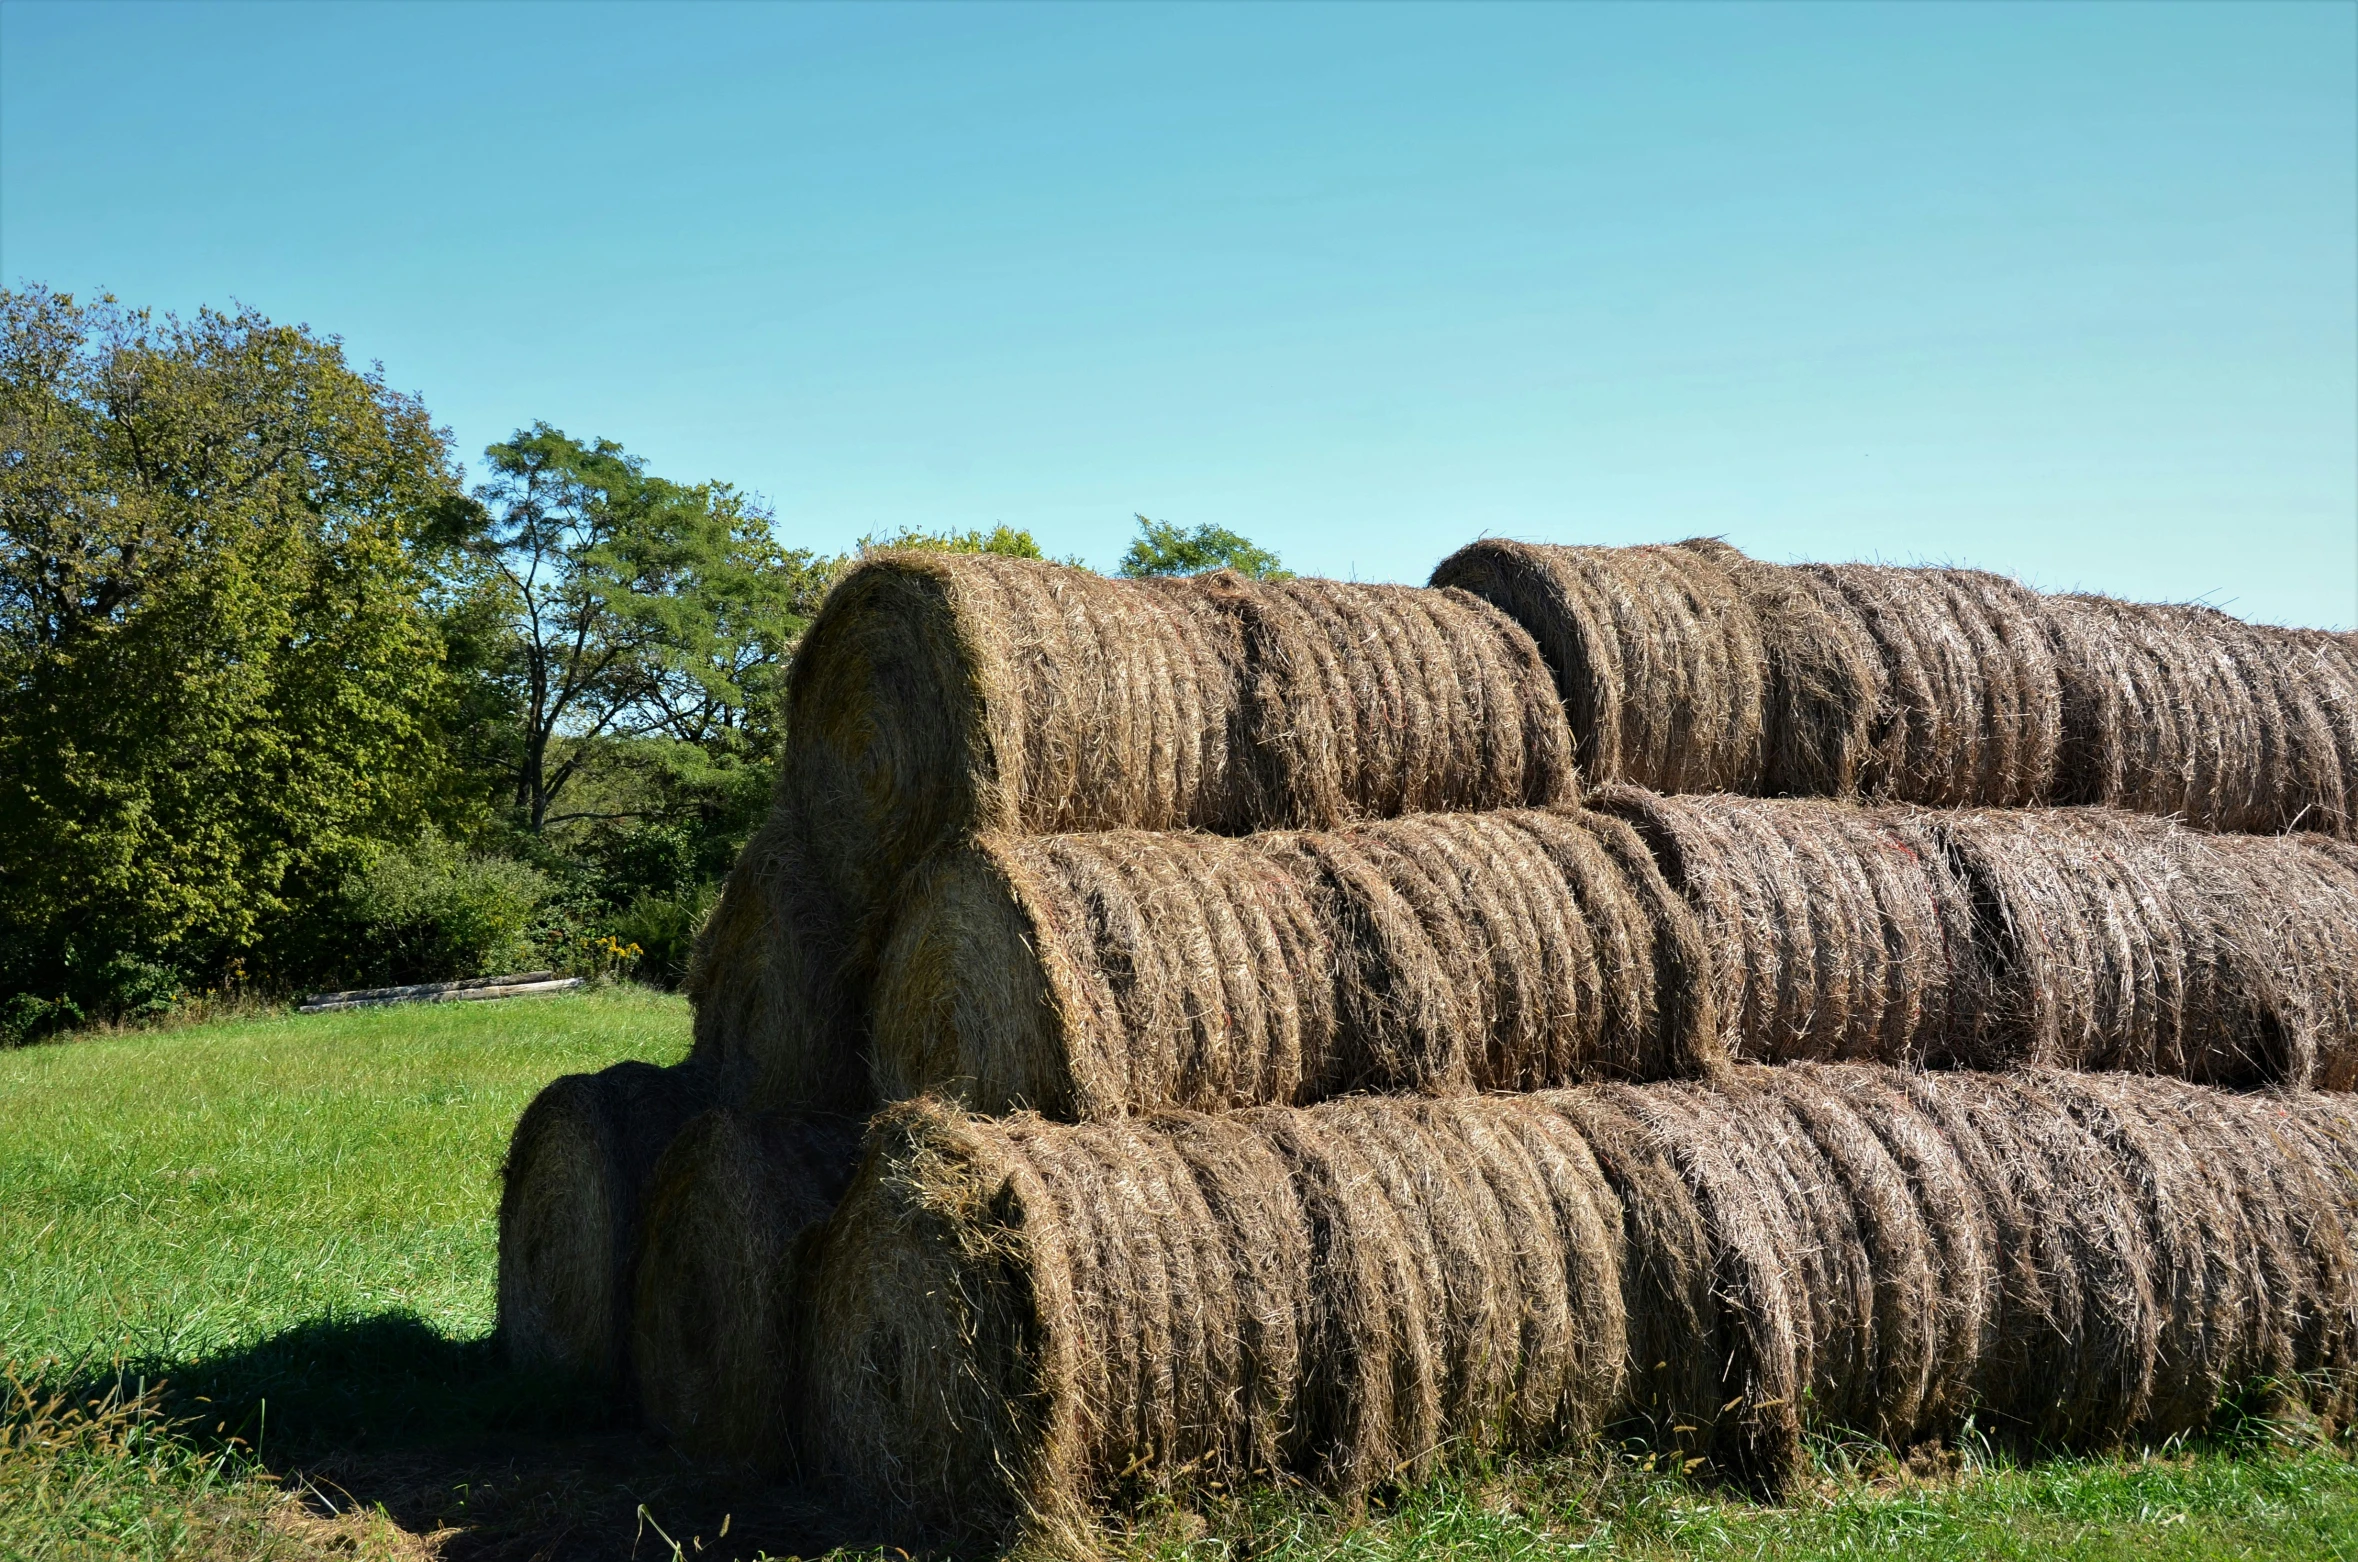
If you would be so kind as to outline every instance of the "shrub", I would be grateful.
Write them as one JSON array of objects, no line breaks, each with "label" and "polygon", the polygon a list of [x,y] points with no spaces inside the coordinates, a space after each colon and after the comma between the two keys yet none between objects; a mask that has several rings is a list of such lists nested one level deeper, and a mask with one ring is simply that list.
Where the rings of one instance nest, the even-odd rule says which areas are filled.
[{"label": "shrub", "polygon": [[527,962],[532,951],[525,934],[549,892],[548,880],[536,868],[504,857],[468,854],[438,835],[424,834],[408,846],[383,851],[343,885],[338,905],[342,948],[334,951],[333,962],[349,979],[390,982],[428,981],[515,968]]}]

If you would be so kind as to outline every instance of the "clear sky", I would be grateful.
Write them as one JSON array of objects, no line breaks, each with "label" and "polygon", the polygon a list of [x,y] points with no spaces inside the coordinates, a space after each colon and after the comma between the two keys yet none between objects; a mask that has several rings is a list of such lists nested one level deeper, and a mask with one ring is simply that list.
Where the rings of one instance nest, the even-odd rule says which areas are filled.
[{"label": "clear sky", "polygon": [[1619,542],[1719,533],[1759,556],[1977,563],[2048,586],[2211,601],[2260,619],[2358,625],[2358,4],[1051,7],[45,5],[0,6],[0,276],[178,310],[234,299],[341,336],[452,427],[466,455],[532,419],[619,439],[668,477],[724,477],[770,497],[786,541],[832,550],[869,531],[1012,523],[1105,566],[1140,512],[1235,527],[1305,571],[1411,581],[1476,534]]}]

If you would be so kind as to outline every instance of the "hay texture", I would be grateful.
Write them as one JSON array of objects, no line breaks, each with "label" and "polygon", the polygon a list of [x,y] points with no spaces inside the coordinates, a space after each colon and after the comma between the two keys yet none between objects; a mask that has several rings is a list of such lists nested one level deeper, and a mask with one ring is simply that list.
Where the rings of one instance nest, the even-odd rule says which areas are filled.
[{"label": "hay texture", "polygon": [[1975,900],[1998,978],[1992,1015],[1996,1057],[2047,1066],[2163,1073],[2219,1085],[2310,1084],[2348,1089],[2354,1073],[2350,962],[2358,957],[2358,899],[2354,899],[2347,848],[2313,838],[2210,835],[2153,818],[2101,808],[2026,811],[1964,811],[1920,816]]},{"label": "hay texture", "polygon": [[716,1081],[695,1064],[668,1068],[627,1061],[594,1074],[564,1076],[543,1089],[519,1118],[504,1166],[499,1218],[498,1331],[512,1360],[523,1365],[573,1372],[612,1389],[626,1387],[631,1272],[649,1173],[676,1132],[716,1099]]},{"label": "hay texture", "polygon": [[1722,795],[1680,797],[1609,787],[1592,795],[1594,810],[1629,819],[1693,909],[1711,970],[1724,1050],[1742,1062],[1865,1061],[1940,1068],[2066,1067],[2170,1074],[2229,1087],[2276,1085],[2358,1089],[2358,895],[2351,847],[2315,836],[2212,835],[2147,816],[2095,808],[1938,812]]},{"label": "hay texture", "polygon": [[1666,548],[1567,547],[1484,541],[1446,559],[1432,578],[1493,601],[1529,629],[1557,677],[1591,782],[1623,782],[1664,791],[1873,798],[1935,806],[2103,805],[2180,818],[2207,829],[2269,833],[2297,829],[2348,837],[2358,820],[2358,640],[2349,635],[2253,625],[2201,606],[2133,604],[2093,595],[2044,596],[2001,576],[1961,569],[1766,564],[1710,538]]},{"label": "hay texture", "polygon": [[1722,794],[1673,797],[1620,786],[1591,796],[1597,810],[1630,820],[1655,854],[1666,880],[1688,898],[1698,919],[1701,945],[1715,974],[1715,1004],[1727,1053],[1740,1060],[1770,1063],[1859,1060],[1918,1066],[1985,1066],[2013,1061],[1989,1017],[2001,977],[1967,885],[1952,871],[1941,843],[1910,812],[1804,799],[1761,800]]},{"label": "hay texture", "polygon": [[2358,659],[2347,636],[2252,625],[2202,606],[2135,604],[2098,595],[2048,599],[2067,718],[2055,799],[2181,816],[2202,827],[2232,831],[2313,830],[2347,837],[2358,798]]},{"label": "hay texture", "polygon": [[2051,799],[2063,726],[2063,699],[2040,595],[2013,581],[1977,570],[1810,564],[1796,569],[1820,584],[1819,602],[1845,607],[1877,654],[1867,665],[1877,676],[1869,743],[1859,768],[1859,788],[1870,795],[1936,806],[2017,806]]},{"label": "hay texture", "polygon": [[1718,1062],[1708,962],[1692,917],[1627,823],[1574,810],[1422,815],[1331,832],[1275,832],[1243,838],[1127,831],[1051,837],[987,836],[941,859],[913,889],[879,971],[873,1043],[880,1099],[938,1093],[990,1112],[1027,1106],[1064,1120],[1175,1106],[1202,1110],[1306,1102],[1353,1090],[1522,1090],[1589,1079],[1695,1077]]},{"label": "hay texture", "polygon": [[1919,1074],[1857,1065],[1738,1069],[1722,1087],[1678,1083],[1438,1100],[1354,1098],[1313,1107],[1058,1127],[1029,1116],[978,1120],[932,1102],[897,1106],[878,1119],[847,1198],[816,1243],[807,1442],[860,1497],[919,1533],[998,1541],[1020,1533],[1086,1551],[1097,1510],[1273,1474],[1297,1476],[1345,1498],[1484,1451],[1558,1449],[1600,1432],[1638,1436],[1776,1488],[1802,1472],[1805,1429],[1863,1432],[1898,1447],[1976,1427],[2027,1448],[2157,1441],[2202,1425],[2223,1395],[2260,1384],[2269,1409],[2344,1419],[2358,1350],[2358,1118],[2347,1096],[2225,1096],[2179,1082],[2126,1076]]},{"label": "hay texture", "polygon": [[1492,539],[1462,548],[1435,568],[1432,585],[1461,588],[1496,605],[1529,630],[1552,671],[1577,740],[1581,770],[1591,782],[1623,781],[1669,791],[1759,791],[1764,779],[1766,662],[1756,615],[1746,607],[1720,552],[1686,547],[1562,547]]},{"label": "hay texture", "polygon": [[691,1458],[782,1472],[794,1468],[785,1404],[799,1377],[806,1309],[802,1256],[804,1239],[840,1200],[858,1147],[859,1127],[853,1119],[811,1114],[748,1114],[720,1107],[698,1116],[679,1133],[652,1172],[635,1271],[631,1363],[642,1415]]},{"label": "hay texture", "polygon": [[780,787],[808,811],[813,868],[837,900],[856,954],[872,952],[889,899],[910,870],[938,845],[978,832],[1059,833],[1109,828],[1196,829],[1225,834],[1284,827],[1325,827],[1356,816],[1560,803],[1571,799],[1575,776],[1569,733],[1531,639],[1496,609],[1463,593],[1313,580],[1266,584],[1224,572],[1184,579],[1118,580],[1063,566],[983,555],[899,551],[866,558],[833,589],[795,657],[790,686],[792,721]]}]

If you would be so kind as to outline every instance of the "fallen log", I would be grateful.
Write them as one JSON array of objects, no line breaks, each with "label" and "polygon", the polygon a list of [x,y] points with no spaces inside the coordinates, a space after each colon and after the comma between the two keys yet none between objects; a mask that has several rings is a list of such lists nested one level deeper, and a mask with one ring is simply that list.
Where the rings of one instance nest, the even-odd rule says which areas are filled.
[{"label": "fallen log", "polygon": [[559,977],[552,970],[501,976],[471,978],[456,981],[326,993],[313,996],[298,1007],[299,1013],[315,1013],[351,1008],[405,1003],[483,1000],[569,991],[584,985],[581,977]]}]

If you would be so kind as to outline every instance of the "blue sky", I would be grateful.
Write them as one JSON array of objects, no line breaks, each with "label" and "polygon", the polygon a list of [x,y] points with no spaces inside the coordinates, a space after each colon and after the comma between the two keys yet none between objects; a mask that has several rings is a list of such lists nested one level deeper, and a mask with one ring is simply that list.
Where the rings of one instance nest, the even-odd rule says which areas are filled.
[{"label": "blue sky", "polygon": [[235,299],[333,333],[426,400],[468,454],[533,418],[620,440],[670,477],[723,477],[771,497],[787,541],[832,550],[871,530],[1013,523],[1102,565],[1119,555],[1134,513],[1236,527],[1305,571],[1411,581],[1476,534],[1619,542],[1719,533],[1760,556],[1977,563],[2053,587],[2208,600],[2260,619],[2358,625],[2358,5],[1233,7],[0,5],[0,276],[181,310]]}]

